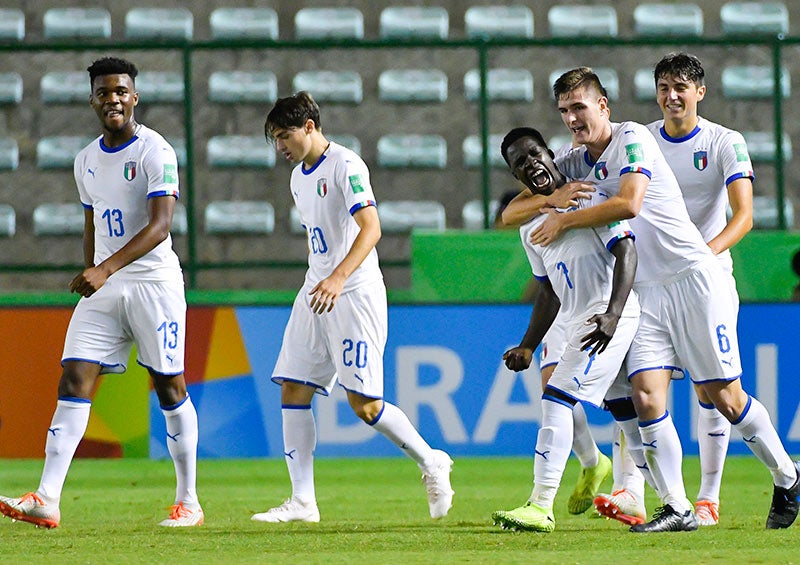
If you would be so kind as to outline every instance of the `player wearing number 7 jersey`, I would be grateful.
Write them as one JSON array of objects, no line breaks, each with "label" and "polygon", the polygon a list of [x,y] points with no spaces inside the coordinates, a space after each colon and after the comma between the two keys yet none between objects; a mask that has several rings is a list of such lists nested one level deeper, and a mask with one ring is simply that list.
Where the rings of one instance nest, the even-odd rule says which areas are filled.
[{"label": "player wearing number 7 jersey", "polygon": [[58,526],[60,518],[59,501],[71,460],[87,428],[93,388],[101,373],[124,373],[134,341],[138,348],[137,361],[148,370],[166,422],[167,446],[174,463],[177,480],[176,497],[169,516],[159,525],[173,527],[202,525],[204,518],[196,493],[197,414],[188,395],[183,373],[186,306],[183,280],[178,258],[172,249],[170,231],[179,185],[175,152],[160,134],[134,121],[134,107],[139,103],[134,81],[139,71],[130,61],[114,58],[103,58],[88,67],[91,88],[90,103],[101,123],[102,135],[80,152],[75,160],[74,173],[81,202],[85,208],[84,245],[85,269],[71,281],[70,289],[82,296],[74,311],[66,335],[56,409],[46,437],[44,469],[38,489],[19,498],[0,497],[0,512],[6,516],[49,528]]},{"label": "player wearing number 7 jersey", "polygon": [[318,105],[306,91],[278,100],[266,118],[265,136],[287,160],[298,164],[291,174],[290,189],[308,237],[308,272],[294,303],[272,379],[281,386],[284,453],[292,485],[292,496],[281,505],[251,517],[258,522],[320,521],[315,493],[313,459],[317,436],[311,402],[315,393],[328,395],[336,382],[345,389],[350,405],[358,417],[388,438],[419,465],[427,492],[431,518],[441,518],[449,512],[453,495],[450,480],[452,461],[446,453],[430,447],[399,408],[383,400],[383,355],[387,334],[387,312],[386,293],[375,247],[382,233],[367,166],[355,152],[327,140],[323,134]]}]

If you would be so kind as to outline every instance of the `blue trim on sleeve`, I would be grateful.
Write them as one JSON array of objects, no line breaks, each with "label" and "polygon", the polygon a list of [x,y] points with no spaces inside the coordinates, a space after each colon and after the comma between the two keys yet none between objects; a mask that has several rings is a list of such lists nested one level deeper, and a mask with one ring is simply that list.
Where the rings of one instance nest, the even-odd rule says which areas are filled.
[{"label": "blue trim on sleeve", "polygon": [[154,197],[169,196],[174,196],[177,200],[179,197],[179,190],[163,190],[150,193],[147,194],[147,200]]},{"label": "blue trim on sleeve", "polygon": [[350,208],[349,212],[352,216],[357,210],[371,206],[376,206],[376,202],[372,200],[361,202],[356,204]]},{"label": "blue trim on sleeve", "polygon": [[649,178],[652,178],[652,172],[644,167],[638,166],[630,166],[623,168],[620,172],[620,176],[629,173],[640,173],[645,175]]},{"label": "blue trim on sleeve", "polygon": [[99,141],[99,145],[102,151],[106,153],[112,154],[121,151],[126,148],[139,139],[137,135],[134,135],[129,141],[122,145],[117,147],[110,148],[104,145],[102,136]]},{"label": "blue trim on sleeve", "polygon": [[607,250],[610,251],[613,246],[619,241],[623,239],[629,238],[635,241],[635,236],[632,231],[626,229],[626,231],[615,237],[610,240],[606,246]]},{"label": "blue trim on sleeve", "polygon": [[724,181],[726,186],[732,183],[732,182],[741,178],[747,178],[751,179],[751,181],[755,179],[754,172],[752,171],[748,171],[744,172],[739,172],[732,175]]},{"label": "blue trim on sleeve", "polygon": [[679,138],[673,138],[667,134],[664,125],[659,130],[660,134],[663,139],[671,143],[680,143],[688,140],[700,133],[701,129],[698,124],[691,132],[684,136]]},{"label": "blue trim on sleeve", "polygon": [[320,158],[311,168],[307,169],[305,167],[305,163],[302,163],[300,168],[302,175],[309,175],[313,173],[324,161],[328,157],[324,153]]}]

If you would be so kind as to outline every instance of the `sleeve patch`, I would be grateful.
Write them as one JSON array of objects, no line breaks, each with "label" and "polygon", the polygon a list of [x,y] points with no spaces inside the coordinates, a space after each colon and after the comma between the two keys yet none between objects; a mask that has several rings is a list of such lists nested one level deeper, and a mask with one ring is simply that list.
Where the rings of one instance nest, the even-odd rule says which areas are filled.
[{"label": "sleeve patch", "polygon": [[625,150],[627,158],[628,163],[634,163],[639,162],[644,160],[644,151],[643,147],[641,143],[634,143],[625,146]]},{"label": "sleeve patch", "polygon": [[365,191],[364,190],[362,175],[356,174],[348,177],[353,193],[357,194]]},{"label": "sleeve patch", "polygon": [[163,182],[166,184],[174,184],[178,183],[178,178],[176,165],[172,164],[164,164],[163,177]]},{"label": "sleeve patch", "polygon": [[737,143],[733,145],[736,156],[737,162],[746,162],[750,160],[749,154],[745,143]]}]

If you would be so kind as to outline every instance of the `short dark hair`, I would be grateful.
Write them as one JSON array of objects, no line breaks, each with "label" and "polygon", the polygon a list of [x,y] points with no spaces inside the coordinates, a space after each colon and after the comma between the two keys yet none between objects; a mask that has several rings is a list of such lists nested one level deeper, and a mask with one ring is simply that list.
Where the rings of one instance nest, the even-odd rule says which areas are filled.
[{"label": "short dark hair", "polygon": [[656,65],[654,69],[654,80],[657,84],[659,79],[663,77],[671,76],[692,82],[698,86],[704,86],[704,69],[701,62],[696,56],[683,52],[672,52],[663,57]]},{"label": "short dark hair", "polygon": [[502,140],[500,148],[503,157],[508,165],[510,165],[507,154],[508,149],[511,144],[523,137],[532,137],[540,146],[549,151],[549,148],[542,135],[538,130],[531,127],[518,127],[509,131]]},{"label": "short dark hair", "polygon": [[127,60],[113,57],[106,57],[94,61],[87,69],[90,79],[90,85],[93,89],[93,84],[95,79],[100,76],[118,74],[128,74],[135,85],[135,79],[138,74],[138,69],[133,63]]},{"label": "short dark hair", "polygon": [[553,93],[557,102],[563,95],[585,86],[591,86],[604,97],[608,98],[607,92],[597,74],[589,67],[578,67],[562,74],[553,84]]},{"label": "short dark hair", "polygon": [[293,95],[278,99],[266,118],[265,125],[265,135],[269,141],[276,129],[301,128],[310,118],[315,124],[316,129],[321,129],[320,114],[319,106],[308,91],[300,91]]}]

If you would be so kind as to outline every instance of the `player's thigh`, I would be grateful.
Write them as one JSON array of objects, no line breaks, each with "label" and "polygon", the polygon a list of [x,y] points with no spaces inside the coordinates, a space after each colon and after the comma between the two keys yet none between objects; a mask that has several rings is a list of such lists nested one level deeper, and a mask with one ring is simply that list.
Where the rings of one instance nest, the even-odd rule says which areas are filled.
[{"label": "player's thigh", "polygon": [[130,330],[138,348],[138,362],[150,370],[163,375],[178,375],[184,372],[184,362],[186,319],[186,303],[182,281],[131,281],[125,310]]},{"label": "player's thigh", "polygon": [[553,366],[558,362],[566,348],[568,339],[567,334],[567,323],[560,310],[559,313],[542,339],[540,358],[540,371],[549,366]]},{"label": "player's thigh", "polygon": [[661,286],[636,288],[641,308],[641,312],[638,327],[625,360],[629,378],[637,373],[657,368],[670,368],[682,375],[682,368],[673,343],[669,322],[666,318],[664,306],[664,292]]}]

